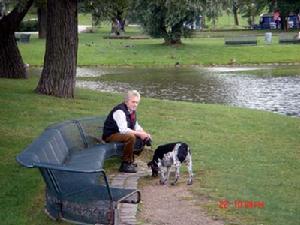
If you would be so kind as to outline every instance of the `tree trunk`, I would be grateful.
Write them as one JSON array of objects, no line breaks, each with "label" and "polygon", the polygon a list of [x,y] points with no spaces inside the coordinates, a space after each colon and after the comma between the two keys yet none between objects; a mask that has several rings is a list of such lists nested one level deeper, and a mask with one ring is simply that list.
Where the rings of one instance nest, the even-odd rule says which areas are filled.
[{"label": "tree trunk", "polygon": [[164,44],[169,45],[175,45],[182,44],[181,39],[180,37],[176,36],[172,36],[172,34],[167,35],[169,36],[164,36]]},{"label": "tree trunk", "polygon": [[212,19],[213,30],[214,29],[216,29],[216,20],[214,16]]},{"label": "tree trunk", "polygon": [[38,36],[41,40],[42,39],[46,38],[47,28],[47,10],[46,6],[42,6],[38,8]]},{"label": "tree trunk", "polygon": [[204,15],[201,19],[202,23],[202,27],[203,29],[207,28],[206,22],[206,18]]},{"label": "tree trunk", "polygon": [[183,23],[179,23],[175,24],[172,28],[171,40],[171,44],[182,44],[181,40],[181,36],[182,32],[181,30],[183,26]]},{"label": "tree trunk", "polygon": [[176,24],[171,28],[171,32],[167,32],[167,29],[164,28],[163,31],[163,35],[165,44],[168,45],[173,45],[182,44],[181,39],[181,29],[183,25],[183,24],[178,23],[180,24]]},{"label": "tree trunk", "polygon": [[94,12],[93,10],[92,13],[92,32],[96,32],[96,26],[99,25],[100,27],[100,23],[97,18],[97,17]]},{"label": "tree trunk", "polygon": [[75,83],[77,63],[77,49],[78,45],[77,22],[77,0],[47,0],[47,31],[46,50],[44,60],[44,66],[36,91],[41,94],[50,95],[60,97],[73,98],[74,96]]},{"label": "tree trunk", "polygon": [[286,33],[288,30],[288,23],[287,19],[288,17],[288,13],[283,12],[281,15],[281,30],[285,31]]},{"label": "tree trunk", "polygon": [[119,28],[121,32],[125,32],[125,20],[122,15],[123,15],[123,12],[118,10],[117,11],[116,18],[119,22]]},{"label": "tree trunk", "polygon": [[236,2],[234,0],[233,7],[233,11],[234,19],[234,23],[237,27],[239,25],[238,14],[237,16],[238,7]]},{"label": "tree trunk", "polygon": [[1,32],[0,35],[0,77],[11,78],[27,78],[26,68],[25,67],[15,39],[14,34],[7,34],[7,32],[4,36]]},{"label": "tree trunk", "polygon": [[19,3],[9,14],[3,17],[0,21],[0,77],[9,78],[27,78],[26,68],[25,67],[15,39],[14,33],[17,28],[31,6],[33,1],[34,0],[28,0],[24,6]]}]

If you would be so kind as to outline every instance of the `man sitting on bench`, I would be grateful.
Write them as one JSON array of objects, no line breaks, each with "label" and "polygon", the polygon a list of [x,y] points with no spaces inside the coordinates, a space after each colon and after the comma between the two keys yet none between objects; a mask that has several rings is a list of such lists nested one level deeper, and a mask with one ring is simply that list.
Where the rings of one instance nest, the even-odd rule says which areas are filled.
[{"label": "man sitting on bench", "polygon": [[123,103],[120,104],[113,108],[107,117],[105,123],[104,121],[103,135],[102,137],[104,141],[109,142],[120,142],[124,143],[123,155],[122,159],[122,163],[119,169],[120,172],[131,173],[136,173],[137,171],[135,167],[134,160],[134,149],[136,145],[140,145],[139,148],[142,149],[144,145],[151,146],[151,138],[150,134],[144,131],[142,127],[138,124],[137,120],[136,111],[138,105],[140,101],[140,94],[136,90],[132,90],[127,92]]}]

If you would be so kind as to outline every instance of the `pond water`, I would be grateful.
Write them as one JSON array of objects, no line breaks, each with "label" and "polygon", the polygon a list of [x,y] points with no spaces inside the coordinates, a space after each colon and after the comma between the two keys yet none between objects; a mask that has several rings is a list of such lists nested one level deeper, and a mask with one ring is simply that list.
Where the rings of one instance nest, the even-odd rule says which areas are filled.
[{"label": "pond water", "polygon": [[77,86],[79,87],[108,92],[124,92],[129,89],[135,89],[140,91],[143,96],[163,99],[189,101],[195,102],[220,104],[265,110],[292,116],[300,116],[300,65],[290,65],[288,66],[272,66],[250,67],[201,67],[175,68],[101,68],[97,67],[87,68],[78,68],[77,73]]},{"label": "pond water", "polygon": [[241,67],[214,67],[206,68],[200,67],[178,68],[117,68],[112,69],[94,68],[78,68],[78,77],[82,78],[77,81],[77,86],[96,90],[112,92],[123,92],[129,89],[136,89],[140,91],[143,96],[165,99],[221,104],[266,110],[293,116],[300,116],[300,66],[295,66],[292,65],[288,66]]}]

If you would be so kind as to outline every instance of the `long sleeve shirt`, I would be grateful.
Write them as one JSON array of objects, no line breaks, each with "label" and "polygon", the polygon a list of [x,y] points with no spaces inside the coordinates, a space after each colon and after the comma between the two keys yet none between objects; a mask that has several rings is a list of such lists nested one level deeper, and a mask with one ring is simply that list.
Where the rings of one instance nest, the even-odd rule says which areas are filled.
[{"label": "long sleeve shirt", "polygon": [[[121,110],[116,110],[113,114],[113,118],[115,121],[119,129],[119,132],[123,134],[132,131],[128,126],[125,113]],[[136,121],[135,127],[134,125],[134,130],[137,131],[143,131],[143,129]]]}]

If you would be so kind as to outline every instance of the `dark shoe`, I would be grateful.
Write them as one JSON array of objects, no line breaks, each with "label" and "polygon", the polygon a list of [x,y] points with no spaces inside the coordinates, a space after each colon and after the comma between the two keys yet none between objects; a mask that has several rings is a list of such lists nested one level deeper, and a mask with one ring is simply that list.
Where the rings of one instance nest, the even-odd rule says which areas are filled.
[{"label": "dark shoe", "polygon": [[130,173],[137,173],[137,170],[136,169],[131,163],[123,162],[120,167],[119,170],[119,172]]}]

